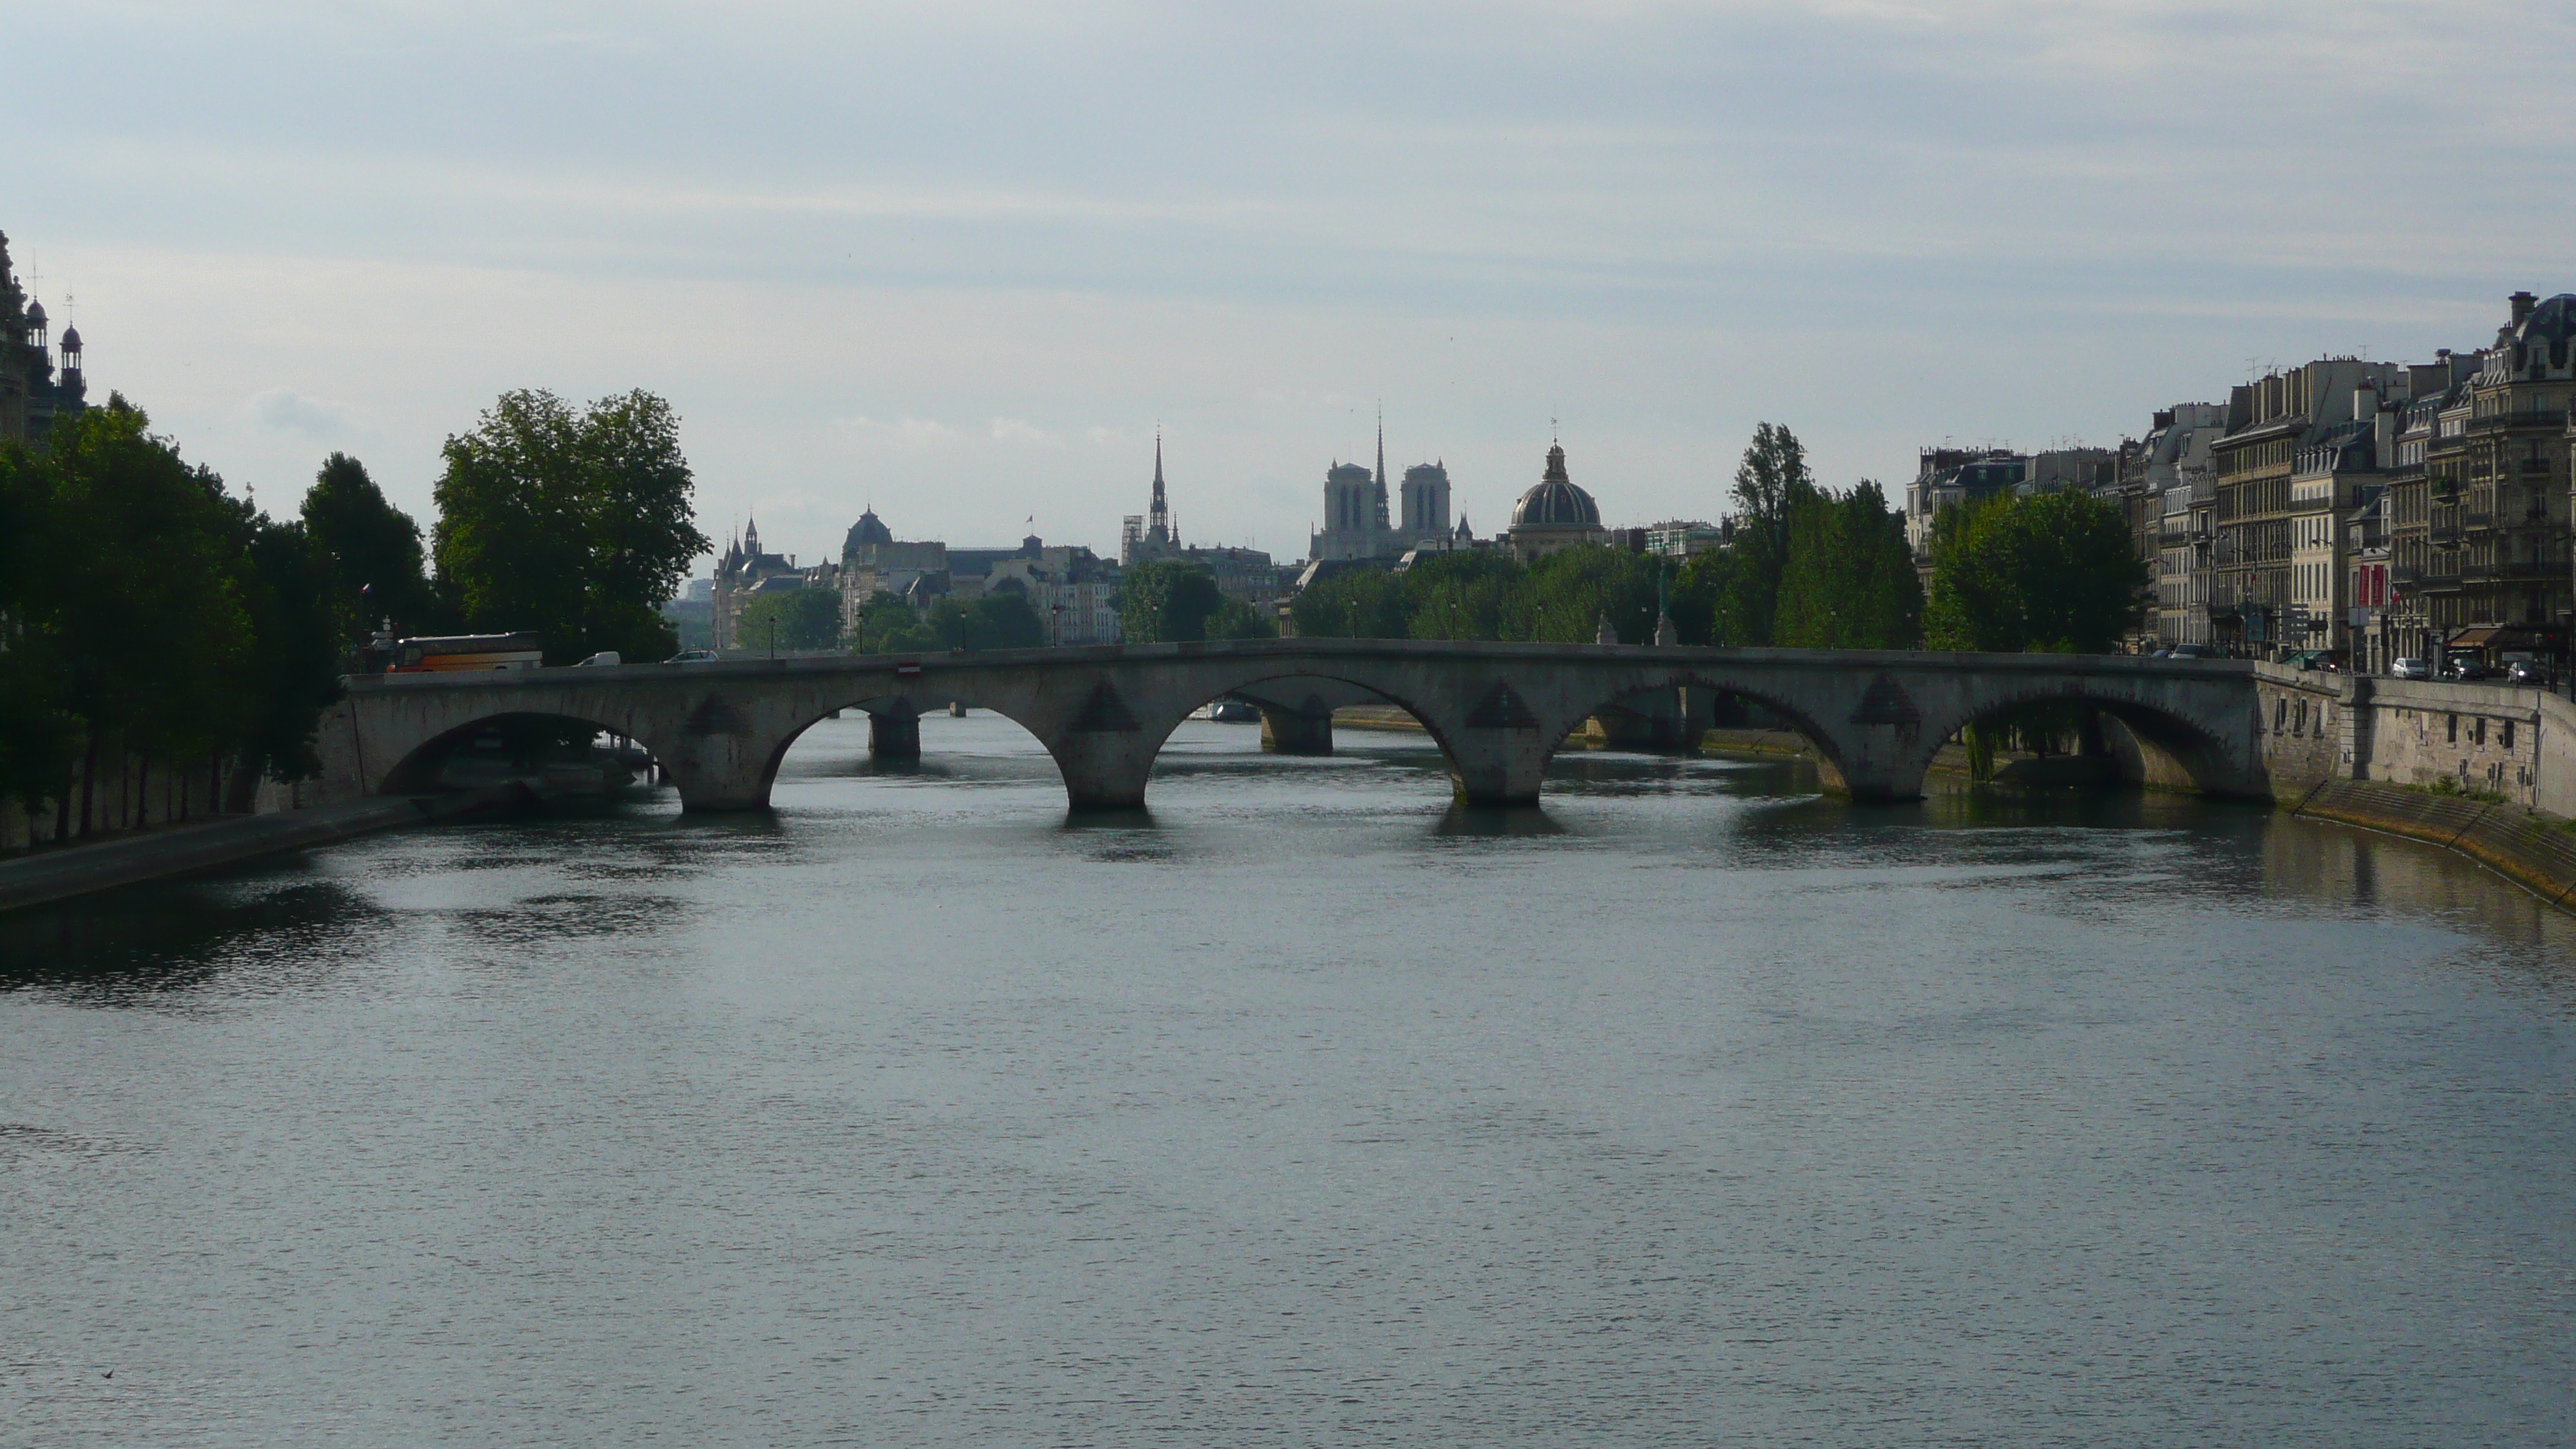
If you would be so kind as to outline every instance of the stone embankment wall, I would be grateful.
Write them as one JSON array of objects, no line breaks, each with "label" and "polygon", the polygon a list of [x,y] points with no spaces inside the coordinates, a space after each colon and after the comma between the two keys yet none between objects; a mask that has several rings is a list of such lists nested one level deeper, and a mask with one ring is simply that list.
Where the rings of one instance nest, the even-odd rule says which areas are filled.
[{"label": "stone embankment wall", "polygon": [[2255,730],[2275,798],[2295,801],[2326,781],[2369,781],[2497,795],[2507,802],[2562,817],[2576,816],[2576,706],[2547,691],[2484,684],[2405,681],[2293,671],[2266,666],[2257,671]]},{"label": "stone embankment wall", "polygon": [[2576,906],[2576,834],[2567,824],[2576,814],[2576,706],[2547,691],[2487,684],[2408,681],[2299,672],[2266,666],[2257,671],[2258,742],[2274,795],[2294,812],[2435,843],[2471,856],[2558,904]]},{"label": "stone embankment wall", "polygon": [[[66,809],[57,801],[31,814],[15,799],[0,800],[0,854],[82,837],[85,802],[90,839],[137,830],[216,818],[230,808],[237,813],[242,802],[240,784],[225,765],[203,759],[190,764],[103,750],[86,789],[76,777]],[[248,800],[251,814],[299,808],[309,787],[262,782]]]}]

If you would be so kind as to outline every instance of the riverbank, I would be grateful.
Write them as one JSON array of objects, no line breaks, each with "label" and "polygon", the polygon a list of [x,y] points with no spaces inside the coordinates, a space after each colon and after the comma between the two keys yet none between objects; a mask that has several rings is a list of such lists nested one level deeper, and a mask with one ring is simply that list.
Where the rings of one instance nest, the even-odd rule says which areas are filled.
[{"label": "riverbank", "polygon": [[0,913],[141,883],[177,878],[235,866],[270,855],[334,843],[408,825],[458,817],[522,798],[524,792],[505,786],[431,796],[382,798],[166,827],[91,844],[40,850],[0,861]]},{"label": "riverbank", "polygon": [[2466,855],[2565,910],[2576,905],[2576,828],[2518,804],[2380,782],[2328,781],[2289,808],[2293,815],[2345,824],[2438,845]]}]

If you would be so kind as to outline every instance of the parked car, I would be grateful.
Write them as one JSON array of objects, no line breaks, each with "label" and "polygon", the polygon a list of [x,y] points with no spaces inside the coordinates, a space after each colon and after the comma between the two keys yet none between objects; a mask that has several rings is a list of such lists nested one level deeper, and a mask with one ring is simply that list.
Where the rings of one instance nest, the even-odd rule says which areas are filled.
[{"label": "parked car", "polygon": [[622,665],[622,657],[618,651],[600,651],[579,661],[574,667],[608,667]]},{"label": "parked car", "polygon": [[2535,660],[2517,660],[2510,663],[2505,672],[2506,679],[2514,684],[2545,688],[2554,686],[2554,672],[2547,666]]},{"label": "parked car", "polygon": [[2201,660],[2209,657],[2205,646],[2187,643],[2177,645],[2172,649],[2170,657],[2177,660]]},{"label": "parked car", "polygon": [[719,662],[719,656],[714,650],[700,649],[692,649],[683,651],[662,662],[677,665],[702,664]]},{"label": "parked car", "polygon": [[2392,678],[2403,680],[2432,680],[2435,676],[2434,670],[2424,658],[2407,657],[2394,660],[2390,672]]}]

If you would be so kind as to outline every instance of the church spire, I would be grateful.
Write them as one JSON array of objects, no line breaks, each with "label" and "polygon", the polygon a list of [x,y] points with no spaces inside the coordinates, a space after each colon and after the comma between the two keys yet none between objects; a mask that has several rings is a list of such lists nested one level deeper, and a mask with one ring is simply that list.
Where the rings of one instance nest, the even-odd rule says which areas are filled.
[{"label": "church spire", "polygon": [[1381,402],[1378,408],[1377,429],[1377,465],[1374,484],[1374,503],[1375,527],[1382,533],[1390,528],[1389,503],[1384,447],[1383,408]]},{"label": "church spire", "polygon": [[1149,521],[1148,538],[1158,542],[1172,542],[1173,538],[1164,477],[1161,433],[1158,425],[1155,446],[1155,461]]}]

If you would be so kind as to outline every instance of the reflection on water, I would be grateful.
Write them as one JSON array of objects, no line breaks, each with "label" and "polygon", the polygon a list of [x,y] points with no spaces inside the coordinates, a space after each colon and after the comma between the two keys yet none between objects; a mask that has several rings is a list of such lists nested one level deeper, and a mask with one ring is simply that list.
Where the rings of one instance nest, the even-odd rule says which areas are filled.
[{"label": "reflection on water", "polygon": [[387,835],[249,872],[0,919],[1,1422],[27,1443],[1900,1443],[2542,1444],[2576,1439],[2576,976],[2569,919],[2464,859],[2408,842],[2180,797],[1942,790],[1918,805],[1854,810],[1822,799],[1800,764],[1569,755],[1540,810],[1463,812],[1427,740],[1347,730],[1330,759],[1264,758],[1248,728],[1186,724],[1158,767],[1151,814],[1071,816],[1043,751],[992,716],[925,718],[922,770],[872,773],[860,715],[816,725],[786,761],[773,814],[685,819],[665,791],[586,810]]}]

